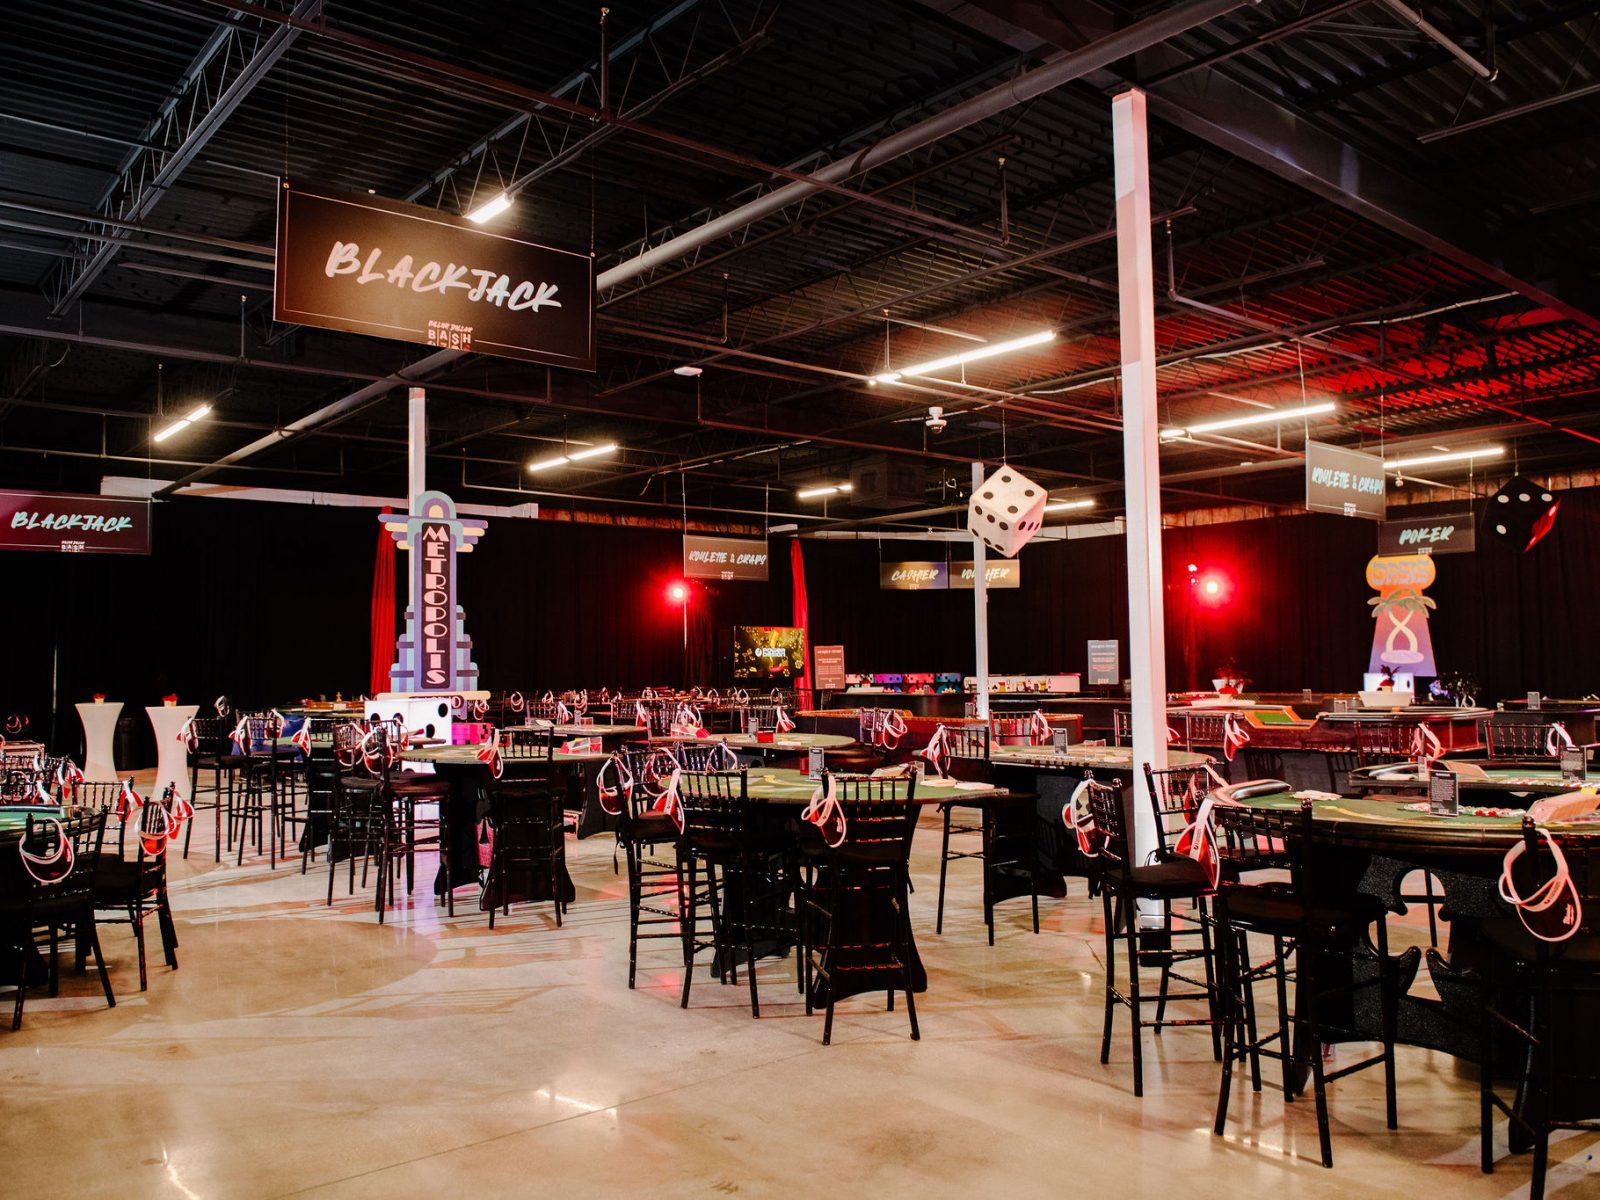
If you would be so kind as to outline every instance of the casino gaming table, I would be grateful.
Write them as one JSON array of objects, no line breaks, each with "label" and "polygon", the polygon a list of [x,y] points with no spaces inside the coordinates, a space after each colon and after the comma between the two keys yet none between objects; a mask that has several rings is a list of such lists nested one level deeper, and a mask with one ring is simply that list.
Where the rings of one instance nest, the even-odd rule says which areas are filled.
[{"label": "casino gaming table", "polygon": [[[1441,759],[1435,765],[1456,773],[1463,796],[1470,796],[1474,803],[1510,807],[1525,807],[1524,799],[1559,794],[1575,790],[1575,785],[1564,781],[1555,759],[1499,759],[1491,760]],[[1427,795],[1430,772],[1416,763],[1407,761],[1361,767],[1348,773],[1349,789],[1362,794]]]},{"label": "casino gaming table", "polygon": [[[1439,914],[1443,947],[1422,953],[1415,947],[1395,957],[1400,989],[1397,1041],[1439,1050],[1473,1062],[1479,1058],[1483,1005],[1477,968],[1486,953],[1479,927],[1482,920],[1507,915],[1509,910],[1498,898],[1496,884],[1505,854],[1521,838],[1521,813],[1475,805],[1464,792],[1460,816],[1434,815],[1427,810],[1427,800],[1415,794],[1324,797],[1313,801],[1314,873],[1319,887],[1359,890],[1378,897],[1391,911],[1405,912],[1407,905],[1400,897],[1401,880],[1418,867],[1431,873],[1444,889]],[[1218,798],[1266,808],[1296,807],[1301,800],[1277,780],[1216,788]],[[1373,1038],[1382,1026],[1375,989],[1368,988],[1354,1013],[1354,1028]],[[1557,835],[1600,838],[1599,816],[1566,823],[1552,823],[1546,827]],[[1368,979],[1377,973],[1370,944],[1339,965],[1345,973]],[[1424,961],[1439,999],[1411,992]],[[1590,1039],[1582,1070],[1594,1075],[1600,1047]],[[1593,1115],[1600,1115],[1599,1094],[1580,1098]]]}]

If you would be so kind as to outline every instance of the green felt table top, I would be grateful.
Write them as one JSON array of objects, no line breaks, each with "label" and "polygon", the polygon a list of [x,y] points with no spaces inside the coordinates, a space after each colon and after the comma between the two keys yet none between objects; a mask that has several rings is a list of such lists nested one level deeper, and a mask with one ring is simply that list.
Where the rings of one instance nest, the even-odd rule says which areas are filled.
[{"label": "green felt table top", "polygon": [[[753,769],[747,775],[747,794],[750,799],[773,804],[808,804],[817,786],[817,781],[798,770]],[[1006,790],[987,783],[954,781],[925,775],[918,779],[913,798],[920,804],[930,805],[953,799],[973,799],[1006,794]]]},{"label": "green felt table top", "polygon": [[635,724],[598,724],[588,725],[566,724],[548,725],[540,723],[530,723],[506,728],[518,730],[551,730],[560,737],[581,737],[590,736],[605,737],[639,735],[645,735],[647,731],[646,727]]},{"label": "green felt table top", "polygon": [[[1469,760],[1441,759],[1437,765],[1456,772],[1462,791],[1482,790],[1557,794],[1575,789],[1562,779],[1558,766],[1552,761],[1495,763],[1491,760]],[[1350,774],[1352,782],[1363,788],[1387,788],[1395,790],[1420,791],[1426,789],[1428,777],[1415,763],[1402,762],[1390,764],[1379,764],[1355,769]]]},{"label": "green felt table top", "polygon": [[20,838],[25,832],[28,816],[61,818],[69,812],[60,805],[33,805],[0,806],[0,838],[9,837]]},{"label": "green felt table top", "polygon": [[[1502,852],[1520,833],[1521,814],[1487,815],[1464,811],[1456,816],[1437,816],[1421,808],[1418,796],[1365,796],[1313,800],[1313,817],[1317,831],[1349,842],[1373,845],[1435,846],[1442,849],[1494,849]],[[1279,791],[1245,798],[1241,802],[1253,807],[1279,809],[1296,807],[1301,801],[1290,791]],[[1546,828],[1557,833],[1600,837],[1600,816],[1596,820],[1549,824]],[[1228,796],[1234,789],[1218,789],[1219,795]]]},{"label": "green felt table top", "polygon": [[733,733],[713,735],[709,738],[700,738],[676,736],[668,738],[652,738],[652,742],[696,743],[703,742],[710,744],[726,742],[730,747],[778,752],[803,752],[813,748],[834,749],[855,745],[855,739],[842,735],[791,732],[786,734],[775,734],[771,741],[759,742],[750,733]]},{"label": "green felt table top", "polygon": [[[408,748],[401,756],[403,761],[432,763],[436,765],[488,767],[477,758],[478,745],[451,745]],[[561,753],[559,747],[552,760],[555,765],[593,763],[600,762],[612,757],[607,752]],[[543,761],[534,759],[506,756],[503,760],[509,768],[519,763]]]},{"label": "green felt table top", "polygon": [[[1044,769],[1081,767],[1132,772],[1142,759],[1136,759],[1133,747],[1079,745],[1074,743],[1061,752],[1051,746],[992,746],[991,761],[1001,765],[1028,765]],[[1206,754],[1170,749],[1168,753],[1168,766],[1173,767],[1195,767],[1212,760]]]}]

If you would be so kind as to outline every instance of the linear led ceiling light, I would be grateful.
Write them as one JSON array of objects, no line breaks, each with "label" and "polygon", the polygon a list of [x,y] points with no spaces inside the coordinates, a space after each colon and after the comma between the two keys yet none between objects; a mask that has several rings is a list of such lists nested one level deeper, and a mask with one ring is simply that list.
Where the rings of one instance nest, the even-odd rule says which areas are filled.
[{"label": "linear led ceiling light", "polygon": [[570,450],[564,455],[528,464],[529,472],[538,472],[566,464],[613,453],[619,448],[617,443],[612,442]]},{"label": "linear led ceiling light", "polygon": [[1467,450],[1428,453],[1392,460],[1387,460],[1382,464],[1386,470],[1397,470],[1430,465],[1483,458],[1494,458],[1503,455],[1505,451],[1504,446],[1486,446]]},{"label": "linear led ceiling light", "polygon": [[512,199],[508,194],[502,191],[476,208],[466,214],[466,219],[477,224],[484,224],[508,210],[512,205]]},{"label": "linear led ceiling light", "polygon": [[200,405],[184,416],[154,434],[152,440],[158,444],[207,416],[210,411],[209,405]]},{"label": "linear led ceiling light", "polygon": [[1266,410],[1194,424],[1186,427],[1163,429],[1160,435],[1163,440],[1173,439],[1259,425],[1273,424],[1334,412],[1337,406],[1330,401],[1277,410]]},{"label": "linear led ceiling light", "polygon": [[952,367],[1017,351],[1052,341],[1057,337],[1054,329],[1041,331],[1006,341],[987,344],[967,351],[876,375],[868,381],[873,384],[898,382],[903,376],[926,376]]},{"label": "linear led ceiling light", "polygon": [[1093,498],[1086,498],[1082,499],[1059,501],[1046,504],[1043,510],[1046,513],[1094,508],[1095,502]]},{"label": "linear led ceiling light", "polygon": [[847,483],[833,485],[824,485],[798,491],[796,494],[797,498],[803,500],[823,497],[841,493],[847,493],[851,491],[851,484]]}]

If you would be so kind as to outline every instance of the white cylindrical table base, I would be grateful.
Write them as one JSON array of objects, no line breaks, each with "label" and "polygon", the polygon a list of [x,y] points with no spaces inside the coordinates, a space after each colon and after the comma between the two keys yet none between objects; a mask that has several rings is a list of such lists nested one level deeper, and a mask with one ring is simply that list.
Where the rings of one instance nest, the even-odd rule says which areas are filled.
[{"label": "white cylindrical table base", "polygon": [[85,732],[85,752],[84,777],[87,782],[116,782],[118,778],[115,762],[114,737],[118,719],[123,706],[122,702],[91,702],[75,704]]},{"label": "white cylindrical table base", "polygon": [[190,790],[186,748],[179,738],[184,723],[198,714],[198,705],[160,705],[145,708],[154,730],[158,751],[157,775],[150,798],[159,798],[169,783],[176,785],[177,795],[189,798]]}]

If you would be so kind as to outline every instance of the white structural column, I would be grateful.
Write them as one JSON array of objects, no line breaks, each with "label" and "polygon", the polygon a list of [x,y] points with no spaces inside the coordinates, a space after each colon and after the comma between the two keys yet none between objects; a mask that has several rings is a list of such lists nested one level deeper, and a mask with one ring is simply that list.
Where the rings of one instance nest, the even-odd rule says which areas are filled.
[{"label": "white structural column", "polygon": [[[411,387],[408,393],[408,478],[407,514],[416,513],[417,497],[426,490],[425,472],[427,447],[426,390],[421,387]],[[416,574],[408,567],[406,571],[408,581],[409,603],[412,610],[417,612]]]},{"label": "white structural column", "polygon": [[1151,241],[1146,96],[1141,90],[1128,90],[1112,101],[1118,267],[1129,611],[1129,627],[1135,798],[1133,808],[1137,862],[1155,844],[1156,832],[1141,762],[1160,770],[1167,765],[1165,652],[1154,315],[1154,272]]},{"label": "white structural column", "polygon": [[[975,637],[976,716],[986,721],[989,716],[989,684],[987,603],[986,545],[975,532],[972,537],[974,576],[973,582]],[[980,461],[972,464],[972,482],[974,498],[985,477],[984,466]]]}]

